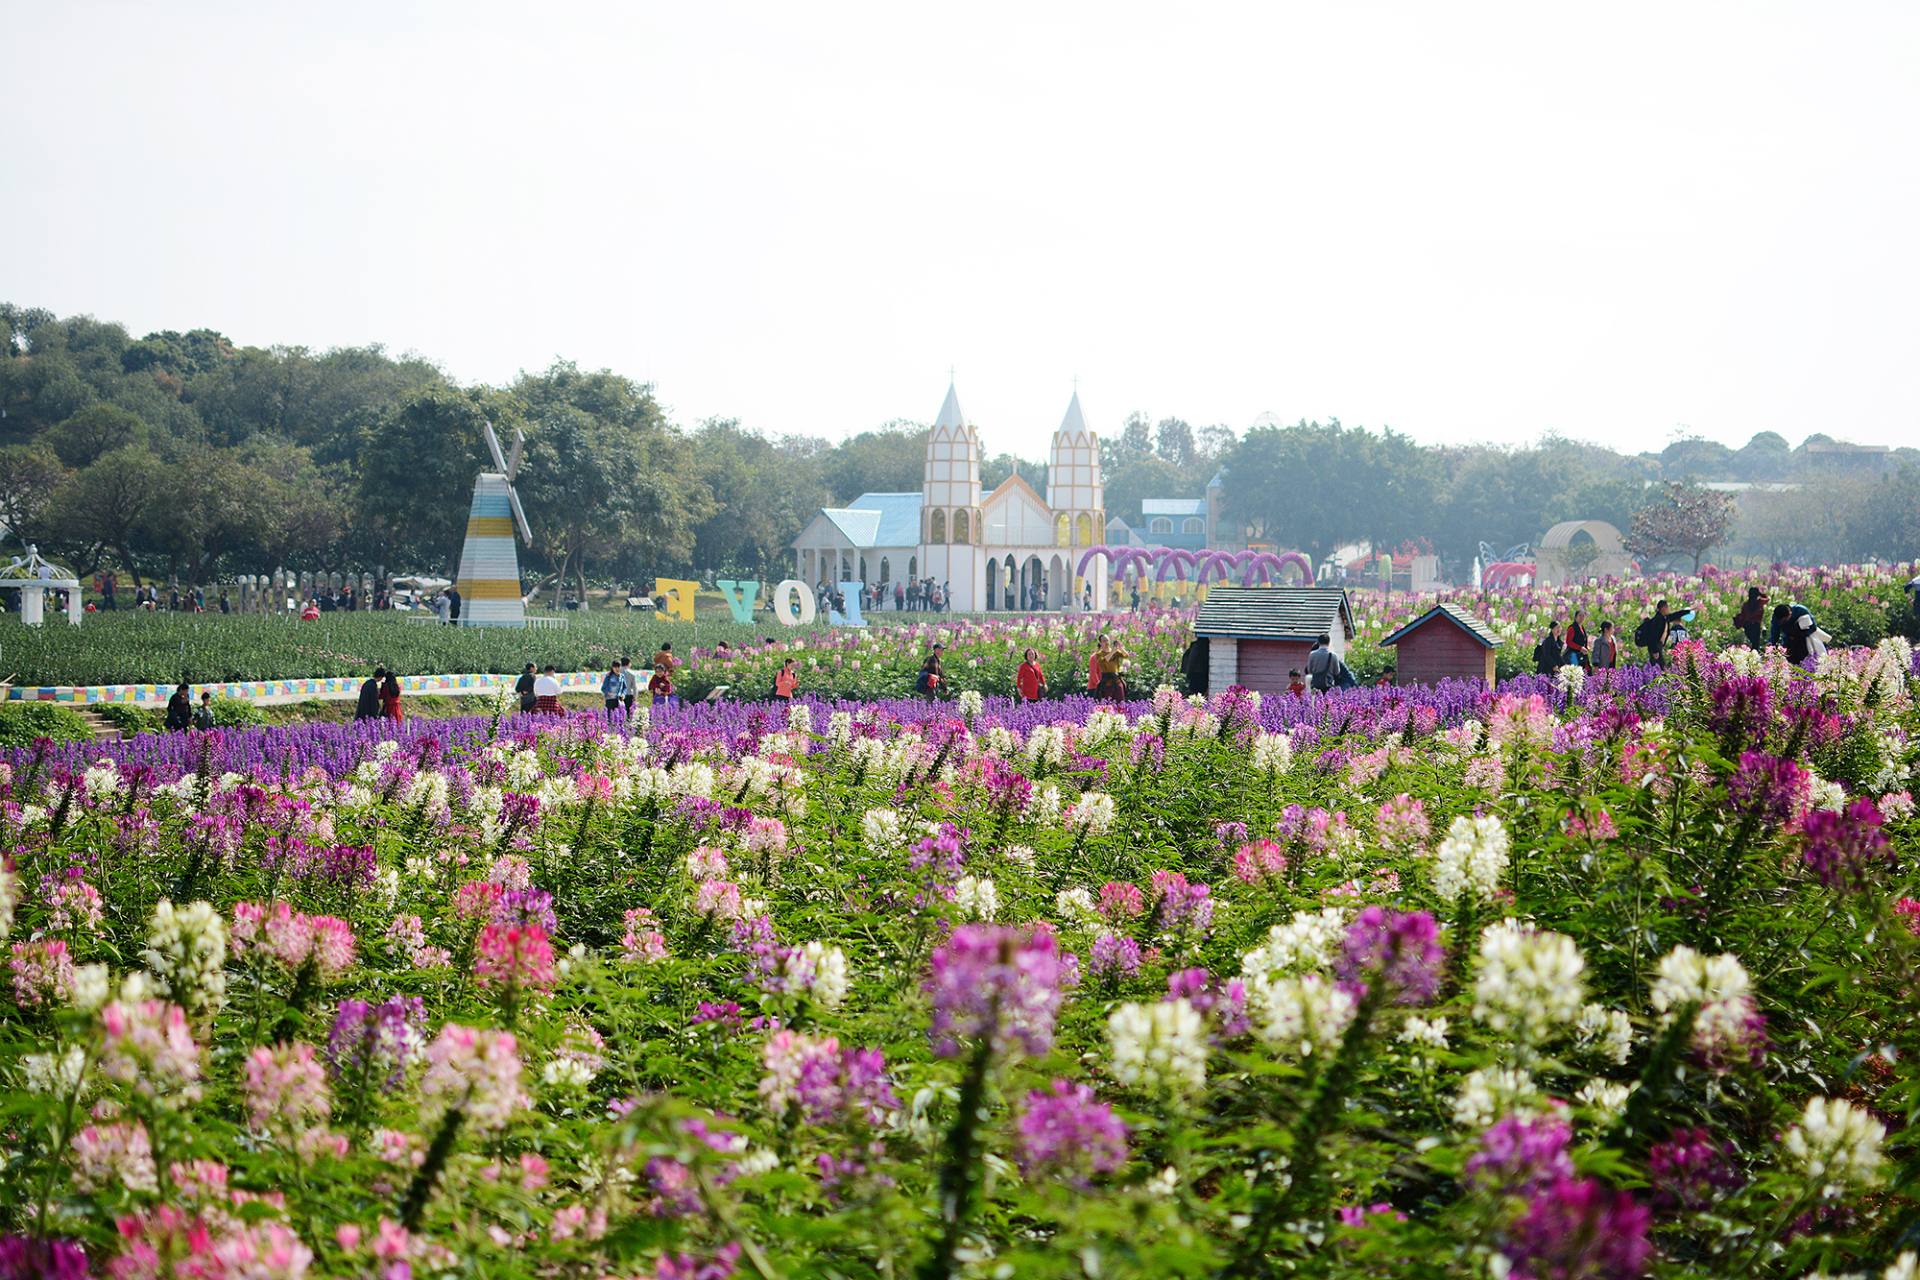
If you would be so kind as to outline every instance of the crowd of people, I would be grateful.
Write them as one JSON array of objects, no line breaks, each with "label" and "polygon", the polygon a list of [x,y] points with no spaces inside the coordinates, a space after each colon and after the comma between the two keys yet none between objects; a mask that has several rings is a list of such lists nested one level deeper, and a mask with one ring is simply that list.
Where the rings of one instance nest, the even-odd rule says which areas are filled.
[{"label": "crowd of people", "polygon": [[[1732,626],[1752,649],[1779,646],[1795,664],[1824,656],[1831,639],[1805,604],[1773,604],[1765,587],[1751,585],[1740,610],[1733,617]],[[1577,666],[1587,671],[1613,669],[1628,660],[1612,620],[1602,620],[1596,633],[1589,629],[1586,609],[1577,608],[1563,629],[1558,619],[1550,619],[1533,652],[1536,673],[1552,674],[1564,666]],[[1631,648],[1643,650],[1650,665],[1665,666],[1673,650],[1692,637],[1695,609],[1661,598],[1652,612],[1640,621],[1630,639]]]}]

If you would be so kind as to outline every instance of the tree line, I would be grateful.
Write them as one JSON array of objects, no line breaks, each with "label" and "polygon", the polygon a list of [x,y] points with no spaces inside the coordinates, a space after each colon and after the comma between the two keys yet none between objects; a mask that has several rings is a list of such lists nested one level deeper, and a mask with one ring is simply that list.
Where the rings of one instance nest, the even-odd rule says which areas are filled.
[{"label": "tree line", "polygon": [[[242,347],[210,328],[133,336],[120,324],[0,303],[0,523],[87,575],[112,566],[134,577],[208,583],[235,574],[287,569],[452,573],[460,550],[472,477],[487,463],[480,424],[529,440],[518,486],[533,533],[526,563],[555,579],[639,582],[661,573],[780,574],[792,538],[818,508],[868,492],[920,488],[925,425],[894,420],[835,443],[807,435],[758,433],[726,418],[684,426],[668,421],[649,384],[561,361],[502,386],[460,386],[429,360],[373,347]],[[1389,545],[1420,538],[1458,564],[1484,540],[1501,546],[1533,539],[1558,518],[1602,518],[1628,529],[1659,481],[1691,477],[1794,481],[1747,535],[1789,559],[1911,554],[1920,510],[1920,455],[1905,449],[1891,478],[1816,475],[1801,448],[1765,432],[1739,451],[1683,440],[1658,455],[1627,455],[1555,437],[1525,449],[1423,447],[1402,434],[1328,422],[1260,423],[1245,432],[1134,413],[1101,439],[1108,512],[1136,523],[1145,497],[1200,497],[1218,476],[1231,524],[1253,539],[1323,554],[1350,540]],[[1001,453],[983,461],[983,484],[994,486],[1016,469],[1044,493],[1046,467]]]}]

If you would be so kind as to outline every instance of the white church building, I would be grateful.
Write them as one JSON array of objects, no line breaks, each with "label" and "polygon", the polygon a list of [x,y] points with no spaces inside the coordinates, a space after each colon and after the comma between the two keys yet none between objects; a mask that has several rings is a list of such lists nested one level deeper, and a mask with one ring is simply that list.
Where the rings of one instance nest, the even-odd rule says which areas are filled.
[{"label": "white church building", "polygon": [[980,475],[981,448],[977,432],[962,410],[952,384],[927,440],[922,489],[918,492],[862,494],[842,508],[822,508],[793,541],[796,576],[805,583],[856,581],[883,587],[884,607],[892,608],[894,584],[930,578],[949,595],[948,609],[960,612],[1024,610],[1037,591],[1043,609],[1079,608],[1088,585],[1096,612],[1108,604],[1105,560],[1095,559],[1084,581],[1074,574],[1087,549],[1103,541],[1106,525],[1097,436],[1086,426],[1076,391],[1052,440],[1045,497],[1016,473],[983,496]]}]

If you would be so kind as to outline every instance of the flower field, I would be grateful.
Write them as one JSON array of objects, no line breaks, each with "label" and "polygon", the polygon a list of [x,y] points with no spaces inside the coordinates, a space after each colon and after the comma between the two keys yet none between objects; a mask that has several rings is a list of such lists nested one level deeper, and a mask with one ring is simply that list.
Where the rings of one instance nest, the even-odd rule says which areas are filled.
[{"label": "flower field", "polygon": [[[623,655],[643,665],[662,641],[671,641],[686,666],[676,679],[683,694],[696,699],[723,685],[734,699],[765,697],[784,658],[797,657],[802,690],[831,698],[885,699],[908,694],[928,644],[943,642],[953,687],[1009,696],[1021,649],[1036,646],[1055,691],[1078,690],[1088,654],[1102,630],[1118,635],[1131,655],[1131,684],[1144,691],[1177,678],[1179,656],[1188,638],[1186,614],[1157,609],[1139,614],[1053,614],[1001,617],[875,613],[864,630],[701,621],[698,625],[612,613],[570,616],[565,629],[533,632],[439,627],[385,613],[328,614],[312,624],[276,617],[128,613],[90,616],[77,631],[58,624],[33,629],[0,619],[0,670],[24,685],[193,682],[360,675],[381,664],[403,675],[517,672],[527,660],[571,670],[601,669]],[[1768,585],[1776,603],[1804,602],[1842,645],[1873,644],[1890,634],[1920,635],[1902,588],[1914,566],[1782,569],[1755,576],[1666,577],[1600,585],[1420,593],[1352,591],[1357,634],[1348,658],[1361,678],[1372,679],[1393,666],[1392,653],[1377,641],[1440,599],[1459,603],[1488,620],[1508,640],[1499,655],[1503,676],[1531,670],[1531,646],[1547,619],[1567,620],[1575,606],[1587,608],[1590,630],[1612,617],[1624,638],[1660,597],[1695,608],[1694,636],[1716,649],[1738,639],[1730,624],[1750,581]]]},{"label": "flower field", "polygon": [[247,730],[5,751],[1,904],[11,987],[0,1042],[7,1154],[0,1166],[0,1276],[227,1277],[1231,1276],[1400,1274],[1533,1277],[1914,1274],[1915,976],[1914,654],[1898,639],[1799,671],[1770,655],[1682,649],[1674,670],[1279,699],[1158,697],[1129,707],[991,700],[694,706],[611,727],[599,716]]}]

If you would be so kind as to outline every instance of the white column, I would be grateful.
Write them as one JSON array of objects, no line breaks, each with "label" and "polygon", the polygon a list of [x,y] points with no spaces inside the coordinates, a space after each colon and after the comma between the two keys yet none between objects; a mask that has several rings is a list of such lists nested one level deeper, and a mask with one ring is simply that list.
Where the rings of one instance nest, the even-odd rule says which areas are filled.
[{"label": "white column", "polygon": [[82,593],[78,583],[73,588],[68,589],[66,614],[69,625],[78,626],[82,618]]},{"label": "white column", "polygon": [[21,588],[21,618],[24,625],[37,626],[42,624],[44,609],[44,588],[35,583]]}]

